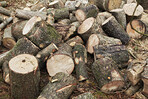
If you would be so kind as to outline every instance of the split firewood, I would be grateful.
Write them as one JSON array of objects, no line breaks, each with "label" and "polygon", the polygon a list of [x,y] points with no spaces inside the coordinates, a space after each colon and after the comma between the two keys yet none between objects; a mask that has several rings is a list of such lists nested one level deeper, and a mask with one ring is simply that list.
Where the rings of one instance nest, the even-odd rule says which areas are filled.
[{"label": "split firewood", "polygon": [[98,45],[94,46],[94,56],[96,61],[97,59],[107,57],[105,56],[112,58],[118,65],[117,64],[118,68],[123,68],[127,66],[128,65],[129,57],[127,49],[126,50],[125,46],[121,45]]},{"label": "split firewood", "polygon": [[58,50],[57,46],[53,43],[52,43],[49,45],[48,46],[37,53],[36,58],[37,58],[39,63],[39,67],[42,68],[46,65],[44,64],[50,55],[51,55]]},{"label": "split firewood", "polygon": [[115,18],[115,17],[112,16],[110,17],[106,20],[104,21],[106,22],[102,23],[102,28],[107,35],[113,37],[120,39],[123,44],[128,44],[128,43],[130,39],[128,35],[124,29],[122,27],[117,21]]},{"label": "split firewood", "polygon": [[[144,11],[142,6],[140,5],[139,4],[137,8],[136,8],[137,4],[138,3],[128,3],[130,4],[125,4],[123,7],[123,9],[126,15],[131,16],[133,16],[133,12],[134,14],[134,16],[139,16],[144,12],[142,11]],[[136,10],[135,13],[134,13],[135,7],[136,9]],[[129,11],[129,9],[130,9],[130,10]]]},{"label": "split firewood", "polygon": [[101,24],[107,19],[112,16],[112,14],[108,12],[102,12],[98,13],[98,14],[96,18],[97,21],[99,25],[103,25]]},{"label": "split firewood", "polygon": [[40,19],[42,18],[35,16],[31,18],[26,24],[23,29],[23,35],[27,36],[34,44],[43,49],[44,48],[50,44],[50,43],[54,43],[56,44],[60,42],[61,42],[62,37],[61,36],[56,30],[56,29],[43,20]]},{"label": "split firewood", "polygon": [[56,20],[69,18],[69,9],[67,8],[63,8],[59,9],[47,9],[47,13],[53,13],[55,21]]},{"label": "split firewood", "polygon": [[3,38],[2,42],[3,40],[3,46],[4,46],[9,49],[11,49],[15,46],[16,42],[13,36],[12,37],[11,27],[6,28],[4,31]]},{"label": "split firewood", "polygon": [[84,45],[80,44],[76,44],[74,47],[73,51],[73,55],[75,64],[77,79],[80,81],[83,81],[89,78],[88,77],[88,76],[86,68],[87,58],[87,51]]},{"label": "split firewood", "polygon": [[118,39],[113,38],[111,37],[105,36],[101,34],[94,34],[90,35],[90,36],[87,42],[87,50],[91,55],[94,51],[93,47],[96,45],[121,45],[122,44],[120,40]]},{"label": "split firewood", "polygon": [[125,94],[129,96],[133,96],[141,87],[142,86],[142,82],[139,82],[139,83],[135,85],[131,85],[125,92]]},{"label": "split firewood", "polygon": [[107,93],[112,93],[116,91],[122,90],[122,89],[124,86],[124,80],[117,67],[117,65],[111,58],[107,57],[103,58],[101,58],[95,61],[92,66],[92,70],[98,85],[101,91]]},{"label": "split firewood", "polygon": [[98,25],[97,20],[96,22],[95,18],[91,17],[89,18],[88,18],[84,21],[83,22],[78,28],[78,32],[77,30],[78,34],[80,34],[85,42],[86,41],[87,41],[90,35],[95,33],[99,33],[99,29],[100,27]]},{"label": "split firewood", "polygon": [[7,60],[8,61],[12,58],[20,54],[25,54],[23,53],[34,55],[38,54],[37,53],[40,49],[29,40],[27,38],[23,37],[24,38],[19,39],[14,47],[5,55],[3,56],[5,57],[0,58],[0,67],[1,69],[2,65],[4,62],[5,61]]},{"label": "split firewood", "polygon": [[65,7],[69,9],[69,11],[73,11],[76,10],[76,6],[75,6],[77,2],[75,1],[66,1],[65,6]]},{"label": "split firewood", "polygon": [[72,98],[73,99],[96,99],[91,92],[86,92],[84,93]]},{"label": "split firewood", "polygon": [[144,88],[143,88],[142,92],[147,98],[148,96],[148,76],[147,78],[148,74],[147,76],[148,72],[148,66],[147,64],[144,68],[144,70],[142,74],[141,73],[141,78],[144,84]]},{"label": "split firewood", "polygon": [[82,39],[80,38],[82,37],[76,36],[72,38],[65,42],[72,47],[76,46],[74,45],[78,43],[80,44],[83,44],[84,43]]},{"label": "split firewood", "polygon": [[5,1],[0,1],[0,6],[5,7],[7,6],[7,2]]},{"label": "split firewood", "polygon": [[21,55],[16,56],[9,61],[10,75],[10,79],[11,83],[10,81],[11,93],[11,98],[20,99],[34,99],[38,96],[39,92],[40,73],[38,65],[38,61],[37,60],[33,55],[27,54],[19,54]]},{"label": "split firewood", "polygon": [[11,15],[11,11],[7,10],[6,8],[0,7],[0,13],[5,15],[10,16]]},{"label": "split firewood", "polygon": [[32,18],[34,16],[39,16],[40,17],[44,20],[46,20],[47,17],[47,13],[45,12],[34,11],[36,12],[32,11],[30,11],[24,10],[16,9],[16,13],[15,16],[19,18],[28,19]]},{"label": "split firewood", "polygon": [[7,19],[3,21],[4,22],[0,24],[0,31],[6,27],[13,19],[13,17],[11,17],[7,18]]},{"label": "split firewood", "polygon": [[64,25],[69,25],[70,23],[70,19],[63,19],[57,22]]},{"label": "split firewood", "polygon": [[6,61],[5,61],[2,66],[3,73],[3,77],[4,81],[8,84],[10,84],[10,80],[9,73],[10,75],[9,71],[9,67],[8,63],[10,62]]},{"label": "split firewood", "polygon": [[99,11],[96,5],[88,5],[87,7],[80,9],[78,9],[75,13],[75,17],[76,15],[77,20],[81,22],[90,17],[92,17],[96,18]]},{"label": "split firewood", "polygon": [[11,28],[13,37],[17,40],[23,37],[23,36],[22,32],[24,27],[27,22],[28,21],[19,21],[17,22],[13,24],[12,24]]},{"label": "split firewood", "polygon": [[[146,27],[144,23],[140,20],[133,20],[133,21],[128,23],[126,29],[127,32],[130,38],[134,39],[138,39],[142,37],[144,35],[141,35],[146,33]],[[137,33],[137,30],[139,32],[143,34],[141,34]],[[133,26],[134,29],[132,29]],[[134,30],[135,28],[136,30],[136,31]],[[131,26],[132,23],[132,28]]]},{"label": "split firewood", "polygon": [[94,5],[95,4],[100,8],[104,10],[110,11],[111,10],[119,8],[122,2],[122,0],[90,0],[90,3],[91,1]]},{"label": "split firewood", "polygon": [[47,61],[46,67],[48,72],[50,76],[54,76],[55,74],[59,72],[63,72],[67,74],[71,74],[74,68],[74,64],[71,51],[72,51],[72,48],[67,44],[66,43],[62,44],[59,48],[59,50],[50,57],[49,58]]},{"label": "split firewood", "polygon": [[69,97],[73,91],[76,87],[77,83],[77,80],[72,76],[61,72],[59,73],[58,73],[54,76],[53,76],[51,80],[43,89],[43,90],[37,99],[69,99]]},{"label": "split firewood", "polygon": [[110,11],[112,14],[123,28],[125,29],[126,27],[126,17],[125,13],[123,9],[115,9]]},{"label": "split firewood", "polygon": [[143,72],[145,64],[144,64],[140,62],[133,62],[127,71],[127,77],[132,84],[132,85],[136,85],[141,79],[141,73]]}]

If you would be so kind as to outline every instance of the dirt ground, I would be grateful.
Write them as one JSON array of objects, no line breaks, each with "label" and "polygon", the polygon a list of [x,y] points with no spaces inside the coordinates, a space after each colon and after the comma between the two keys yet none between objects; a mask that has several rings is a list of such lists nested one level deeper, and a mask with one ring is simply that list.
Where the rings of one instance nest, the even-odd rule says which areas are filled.
[{"label": "dirt ground", "polygon": [[[85,92],[89,91],[93,93],[97,98],[98,99],[135,99],[136,96],[129,97],[122,92],[117,92],[114,94],[109,95],[105,94],[100,91],[99,90],[96,83],[94,82],[96,82],[93,75],[92,76],[91,65],[93,62],[93,57],[92,55],[88,55],[88,60],[89,60],[87,64],[87,68],[89,76],[89,79],[87,81],[81,82],[77,85],[77,87],[73,93],[72,94],[70,98],[71,99],[73,97]],[[145,60],[148,56],[148,38],[143,38],[139,40],[132,40],[127,47],[130,52],[131,56],[131,61],[134,60],[141,61],[141,62],[145,61]],[[3,78],[2,77],[2,72],[0,69],[0,99],[10,99],[10,86],[4,82]],[[13,10],[17,8],[21,8],[25,6],[25,5],[28,0],[7,0],[8,2],[8,9]],[[41,71],[41,78],[40,87],[40,91],[42,91],[43,87],[48,83],[49,79],[50,79],[46,70],[45,69]],[[1,46],[0,49],[0,54],[8,50],[6,49]],[[73,71],[73,76],[75,76],[75,74]],[[0,1],[4,1],[2,0],[0,0]]]}]

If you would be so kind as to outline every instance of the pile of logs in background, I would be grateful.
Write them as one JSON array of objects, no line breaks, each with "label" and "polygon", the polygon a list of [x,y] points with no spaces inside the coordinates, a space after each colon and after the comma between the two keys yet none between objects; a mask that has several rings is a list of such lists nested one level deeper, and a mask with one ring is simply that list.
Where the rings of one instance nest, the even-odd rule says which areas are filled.
[{"label": "pile of logs in background", "polygon": [[[97,99],[99,98],[93,90],[86,90],[78,87],[82,84],[90,85],[90,84],[95,86],[94,90],[110,95],[111,94],[123,93],[127,97],[142,99],[148,99],[148,30],[148,0],[72,0],[40,0],[36,1],[30,0],[27,2],[19,0],[10,0],[9,3],[5,1],[0,1],[0,45],[1,43],[0,52],[0,69],[2,70],[3,80],[6,83],[10,86],[10,97],[13,99],[83,99]],[[42,77],[44,73],[40,73],[44,71],[47,73],[48,83],[41,88],[41,83],[44,79]],[[10,3],[15,2],[19,4],[25,4],[21,7],[10,9],[14,6]],[[95,84],[91,83],[91,79]],[[121,95],[118,99],[122,99]]]}]

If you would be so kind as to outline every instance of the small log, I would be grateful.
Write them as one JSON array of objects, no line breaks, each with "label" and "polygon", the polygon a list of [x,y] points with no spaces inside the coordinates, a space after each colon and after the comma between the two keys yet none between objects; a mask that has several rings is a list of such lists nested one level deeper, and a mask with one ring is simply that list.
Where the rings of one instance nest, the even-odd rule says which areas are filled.
[{"label": "small log", "polygon": [[107,19],[112,16],[112,14],[108,12],[102,12],[98,13],[98,14],[96,18],[97,21],[99,25],[103,25],[101,24]]},{"label": "small log", "polygon": [[72,47],[76,46],[74,45],[78,43],[80,44],[83,44],[84,43],[82,39],[80,38],[82,37],[76,36],[72,38],[65,42]]},{"label": "small log", "polygon": [[30,11],[24,10],[16,9],[16,13],[15,16],[19,18],[28,19],[32,18],[34,16],[39,16],[40,17],[44,20],[46,20],[47,17],[47,13],[45,12],[34,11],[36,12],[32,11]]},{"label": "small log", "polygon": [[93,47],[96,45],[117,45],[115,44],[119,45],[122,44],[120,40],[118,39],[113,38],[111,37],[105,36],[101,34],[94,34],[90,35],[90,36],[87,42],[87,50],[90,54],[94,53],[94,51]]},{"label": "small log", "polygon": [[90,35],[94,33],[98,33],[99,32],[99,28],[98,24],[95,19],[96,18],[91,17],[89,18],[88,18],[84,21],[83,22],[78,28],[78,32],[77,30],[78,34],[80,34],[85,42],[86,41],[87,41]]},{"label": "small log", "polygon": [[31,18],[26,24],[23,29],[23,35],[27,36],[34,44],[43,49],[44,48],[50,44],[50,43],[54,43],[56,44],[60,42],[61,42],[62,37],[61,36],[55,29],[55,28],[48,24],[43,20],[40,19],[42,18],[35,16]]},{"label": "small log", "polygon": [[127,66],[128,65],[129,57],[127,49],[126,50],[125,46],[121,45],[98,45],[94,46],[94,56],[96,61],[97,59],[107,57],[105,56],[112,58],[118,65],[117,64],[118,68],[123,68]]},{"label": "small log", "polygon": [[63,19],[57,22],[64,25],[69,25],[70,23],[70,19]]},{"label": "small log", "polygon": [[[123,9],[126,15],[131,16],[133,15],[133,12],[135,17],[136,16],[140,16],[143,12],[144,10],[142,6],[140,5],[138,5],[137,9],[136,6],[137,6],[137,3],[128,3],[130,4],[125,4],[123,7]],[[136,9],[135,14],[134,12],[135,9],[135,7]],[[129,11],[129,9],[130,9],[130,10]]]},{"label": "small log", "polygon": [[0,67],[1,69],[2,65],[4,62],[5,61],[7,60],[8,61],[12,58],[20,54],[25,54],[23,53],[34,55],[38,54],[37,53],[40,49],[29,40],[27,38],[23,37],[24,38],[19,39],[14,47],[5,55],[1,58],[0,59]]},{"label": "small log", "polygon": [[143,72],[144,68],[144,67],[143,63],[139,62],[133,62],[131,65],[133,66],[129,67],[129,69],[127,71],[127,77],[132,84],[132,85],[136,85],[141,79],[141,73]]},{"label": "small log", "polygon": [[5,7],[7,6],[7,2],[5,1],[0,1],[0,6]]},{"label": "small log", "polygon": [[38,61],[37,60],[33,55],[27,54],[21,54],[13,58],[9,61],[10,75],[10,79],[11,83],[10,81],[11,93],[11,98],[18,99],[34,99],[38,96],[39,92],[40,73],[38,65]]},{"label": "small log", "polygon": [[50,2],[49,5],[50,8],[56,8],[57,9],[64,8],[64,4],[62,0],[53,0],[53,2]]},{"label": "small log", "polygon": [[142,84],[142,83],[139,82],[139,83],[135,85],[131,85],[125,92],[126,95],[131,96],[132,96],[141,88]]},{"label": "small log", "polygon": [[76,10],[76,6],[75,6],[77,2],[75,1],[66,1],[65,6],[65,7],[69,9],[69,11],[75,11]]},{"label": "small log", "polygon": [[7,10],[6,8],[0,7],[0,13],[5,15],[10,16],[11,15],[11,11]]},{"label": "small log", "polygon": [[125,13],[123,9],[115,9],[110,11],[112,14],[116,19],[121,26],[125,29],[126,27],[126,17]]},{"label": "small log", "polygon": [[87,51],[84,45],[80,44],[76,44],[74,47],[73,51],[73,55],[76,69],[76,74],[77,78],[79,81],[83,81],[89,78],[88,77],[88,76],[86,68],[87,58]]},{"label": "small log", "polygon": [[[146,32],[146,27],[144,23],[140,20],[133,20],[133,21],[128,23],[126,29],[127,32],[130,38],[134,39],[138,39],[142,37],[143,35],[140,34],[135,31],[134,29],[138,30],[137,31],[143,34],[147,33]],[[131,23],[133,28],[134,28],[133,30],[131,27]]]},{"label": "small log", "polygon": [[102,24],[102,28],[108,36],[114,37],[120,39],[123,44],[128,44],[128,43],[130,39],[128,35],[124,29],[122,27],[112,15],[111,17],[110,17]]},{"label": "small log", "polygon": [[11,49],[15,46],[16,42],[13,36],[12,37],[11,27],[9,27],[4,30],[3,39],[3,46],[9,49]]},{"label": "small log", "polygon": [[117,67],[117,65],[111,58],[107,57],[103,58],[101,58],[95,61],[92,66],[92,71],[94,75],[96,80],[97,80],[97,83],[101,91],[105,93],[112,93],[119,90],[123,90],[122,89],[124,86],[124,82],[123,78],[120,73]]},{"label": "small log", "polygon": [[67,74],[71,74],[74,68],[74,63],[72,57],[72,52],[71,54],[72,49],[69,45],[65,43],[66,44],[63,44],[60,46],[58,51],[47,60],[47,62],[46,67],[48,72],[50,76],[54,76],[55,74],[59,72],[63,72]]},{"label": "small log", "polygon": [[38,59],[39,63],[39,67],[42,68],[43,68],[45,64],[44,64],[50,55],[51,55],[58,50],[57,46],[53,43],[52,43],[49,45],[48,46],[37,53],[36,58]]},{"label": "small log", "polygon": [[3,71],[3,77],[4,81],[8,84],[10,84],[10,80],[9,73],[10,75],[9,71],[9,68],[8,63],[10,62],[6,61],[3,63],[2,69]]},{"label": "small log", "polygon": [[96,18],[99,11],[96,5],[89,5],[85,7],[86,8],[78,9],[75,13],[75,17],[76,15],[77,20],[81,22],[90,17],[92,17]]},{"label": "small log", "polygon": [[56,75],[52,77],[52,79],[43,89],[43,90],[37,99],[68,99],[71,94],[76,87],[77,82],[75,78],[73,76],[63,73],[57,73]]},{"label": "small log", "polygon": [[13,19],[13,17],[11,17],[7,18],[7,19],[3,21],[4,22],[0,24],[0,31],[6,27]]},{"label": "small log", "polygon": [[91,92],[86,92],[84,93],[72,98],[73,99],[96,99]]},{"label": "small log", "polygon": [[144,89],[143,87],[142,94],[144,94],[147,98],[148,96],[148,76],[147,78],[148,74],[147,76],[148,72],[148,66],[147,64],[144,68],[144,70],[142,74],[141,73],[141,78],[144,84]]},{"label": "small log", "polygon": [[119,8],[122,2],[122,0],[90,0],[90,3],[91,1],[94,5],[95,4],[100,8],[104,10],[110,11],[111,10]]},{"label": "small log", "polygon": [[11,29],[12,27],[11,31],[12,29],[12,34],[15,39],[17,40],[23,37],[23,36],[22,32],[24,27],[27,22],[28,21],[19,21],[17,22],[13,24],[12,23]]}]

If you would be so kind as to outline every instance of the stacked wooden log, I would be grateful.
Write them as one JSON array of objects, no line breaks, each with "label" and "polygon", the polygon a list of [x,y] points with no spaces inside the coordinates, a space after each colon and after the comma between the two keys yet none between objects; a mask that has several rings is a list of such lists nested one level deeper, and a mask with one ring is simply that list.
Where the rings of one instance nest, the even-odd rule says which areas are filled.
[{"label": "stacked wooden log", "polygon": [[[135,94],[140,89],[144,97],[148,97],[148,84],[147,78],[148,68],[147,63],[137,62],[131,57],[127,47],[131,41],[141,39],[147,35],[148,22],[145,16],[148,16],[148,14],[144,13],[145,5],[138,5],[134,2],[124,2],[121,7],[122,0],[90,0],[88,3],[88,0],[50,0],[47,2],[44,0],[33,5],[32,4],[28,10],[17,9],[13,12],[5,7],[5,2],[0,2],[0,32],[2,35],[2,41],[0,38],[1,45],[10,51],[0,54],[0,67],[3,71],[3,78],[6,83],[10,84],[11,90],[11,98],[18,99],[35,99],[33,98],[42,99],[68,99],[73,91],[75,90],[78,83],[87,81],[89,78],[88,67],[90,68],[98,86],[99,90],[105,93],[113,93],[121,91],[130,96]],[[46,69],[51,78],[48,84],[43,89],[41,93],[39,91],[40,71]],[[72,99],[80,99],[84,98],[91,99],[95,99],[91,92],[86,92],[75,97]],[[87,60],[88,55],[93,56],[94,62],[87,67],[88,59]],[[13,21],[17,18],[18,21]],[[126,72],[121,71],[126,69]]]}]

